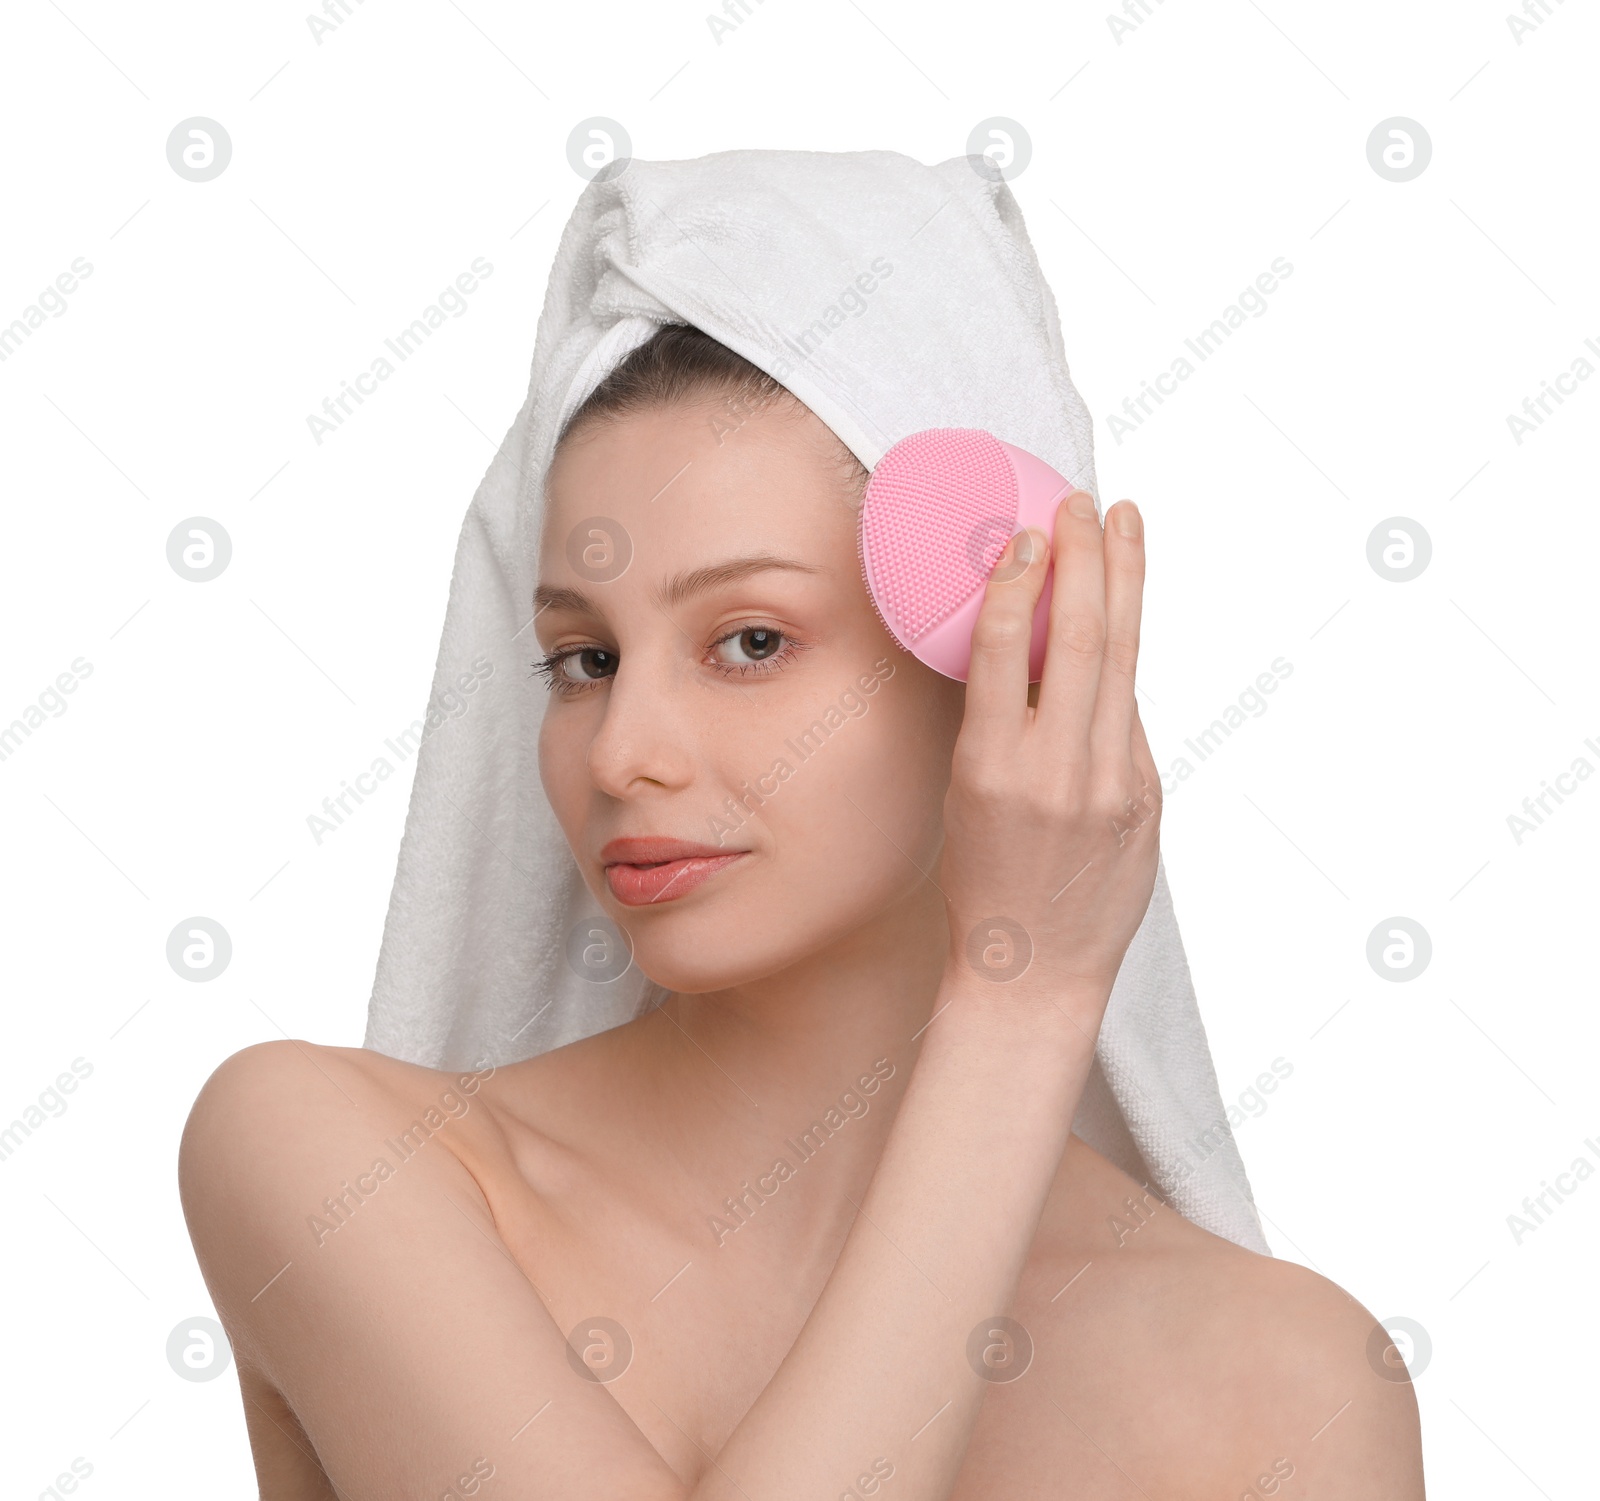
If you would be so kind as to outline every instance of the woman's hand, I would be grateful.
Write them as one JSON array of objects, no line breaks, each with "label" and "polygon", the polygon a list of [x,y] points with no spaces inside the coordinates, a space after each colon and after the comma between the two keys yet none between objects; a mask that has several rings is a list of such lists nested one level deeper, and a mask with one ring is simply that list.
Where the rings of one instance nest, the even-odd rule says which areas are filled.
[{"label": "woman's hand", "polygon": [[964,971],[992,983],[996,999],[1051,1002],[1093,1036],[1125,952],[1146,911],[1155,880],[1161,800],[1159,778],[1137,712],[1134,690],[1144,572],[1143,522],[1131,500],[1112,506],[1103,531],[1088,492],[1076,491],[1058,506],[1053,545],[1054,582],[1045,661],[1036,706],[1029,706],[1029,651],[1033,616],[1044,585],[1050,549],[1037,529],[1015,536],[991,575],[974,633],[963,723],[955,746],[939,881],[949,903],[952,977]]}]

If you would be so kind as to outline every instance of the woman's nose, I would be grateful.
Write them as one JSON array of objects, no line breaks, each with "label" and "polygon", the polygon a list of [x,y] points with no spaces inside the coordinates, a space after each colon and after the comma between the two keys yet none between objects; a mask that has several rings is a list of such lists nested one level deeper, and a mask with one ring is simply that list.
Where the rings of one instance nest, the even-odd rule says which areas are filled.
[{"label": "woman's nose", "polygon": [[687,785],[692,775],[692,757],[681,725],[682,694],[673,694],[668,680],[673,669],[667,662],[651,663],[635,653],[618,664],[618,670],[605,691],[604,712],[588,748],[586,761],[594,786],[611,797],[626,799],[651,786],[673,789]]}]

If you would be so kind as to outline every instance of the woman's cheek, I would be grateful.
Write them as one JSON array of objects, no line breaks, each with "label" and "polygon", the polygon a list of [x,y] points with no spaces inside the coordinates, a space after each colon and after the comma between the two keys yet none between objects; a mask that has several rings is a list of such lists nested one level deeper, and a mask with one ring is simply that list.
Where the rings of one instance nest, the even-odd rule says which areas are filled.
[{"label": "woman's cheek", "polygon": [[581,829],[581,819],[587,800],[583,793],[584,767],[583,748],[577,742],[576,727],[569,718],[551,713],[547,708],[538,739],[538,767],[541,786],[561,828],[570,843],[574,843]]},{"label": "woman's cheek", "polygon": [[920,866],[936,855],[941,834],[943,797],[948,782],[950,749],[924,716],[908,724],[903,705],[883,695],[865,699],[866,711],[843,719],[815,749],[790,737],[791,760],[797,762],[794,773],[769,804],[769,821],[784,844],[801,847],[839,890],[899,886],[902,877],[917,875],[907,856]]}]

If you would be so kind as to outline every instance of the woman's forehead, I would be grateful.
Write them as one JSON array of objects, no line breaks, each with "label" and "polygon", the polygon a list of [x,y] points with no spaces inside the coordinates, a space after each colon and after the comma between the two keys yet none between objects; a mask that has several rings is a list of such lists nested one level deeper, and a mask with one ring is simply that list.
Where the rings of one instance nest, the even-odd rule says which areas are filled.
[{"label": "woman's forehead", "polygon": [[562,446],[547,482],[541,573],[547,580],[566,570],[584,573],[582,546],[594,531],[606,534],[652,572],[666,572],[726,557],[771,553],[830,568],[855,551],[855,494],[830,444],[836,441],[819,419],[802,409],[776,408],[751,413],[735,426],[712,427],[703,405],[648,410],[599,425]]}]

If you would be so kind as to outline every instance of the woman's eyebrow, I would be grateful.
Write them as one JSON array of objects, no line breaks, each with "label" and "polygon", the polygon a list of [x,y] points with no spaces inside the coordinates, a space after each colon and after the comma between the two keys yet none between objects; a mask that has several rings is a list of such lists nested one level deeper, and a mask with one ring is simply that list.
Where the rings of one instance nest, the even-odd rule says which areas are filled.
[{"label": "woman's eyebrow", "polygon": [[582,592],[571,588],[541,585],[536,588],[533,598],[535,618],[549,608],[555,608],[577,614],[598,614],[593,602]]},{"label": "woman's eyebrow", "polygon": [[656,593],[658,603],[670,608],[681,604],[696,595],[763,571],[782,570],[810,573],[819,573],[825,571],[817,566],[770,554],[760,554],[727,560],[677,574]]},{"label": "woman's eyebrow", "polygon": [[[732,559],[678,573],[656,592],[657,602],[668,608],[674,607],[703,592],[767,570],[784,570],[808,573],[819,573],[825,571],[817,566],[770,554],[761,554]],[[535,614],[552,607],[576,613],[600,614],[594,601],[580,590],[561,586],[540,585],[534,592]]]}]

